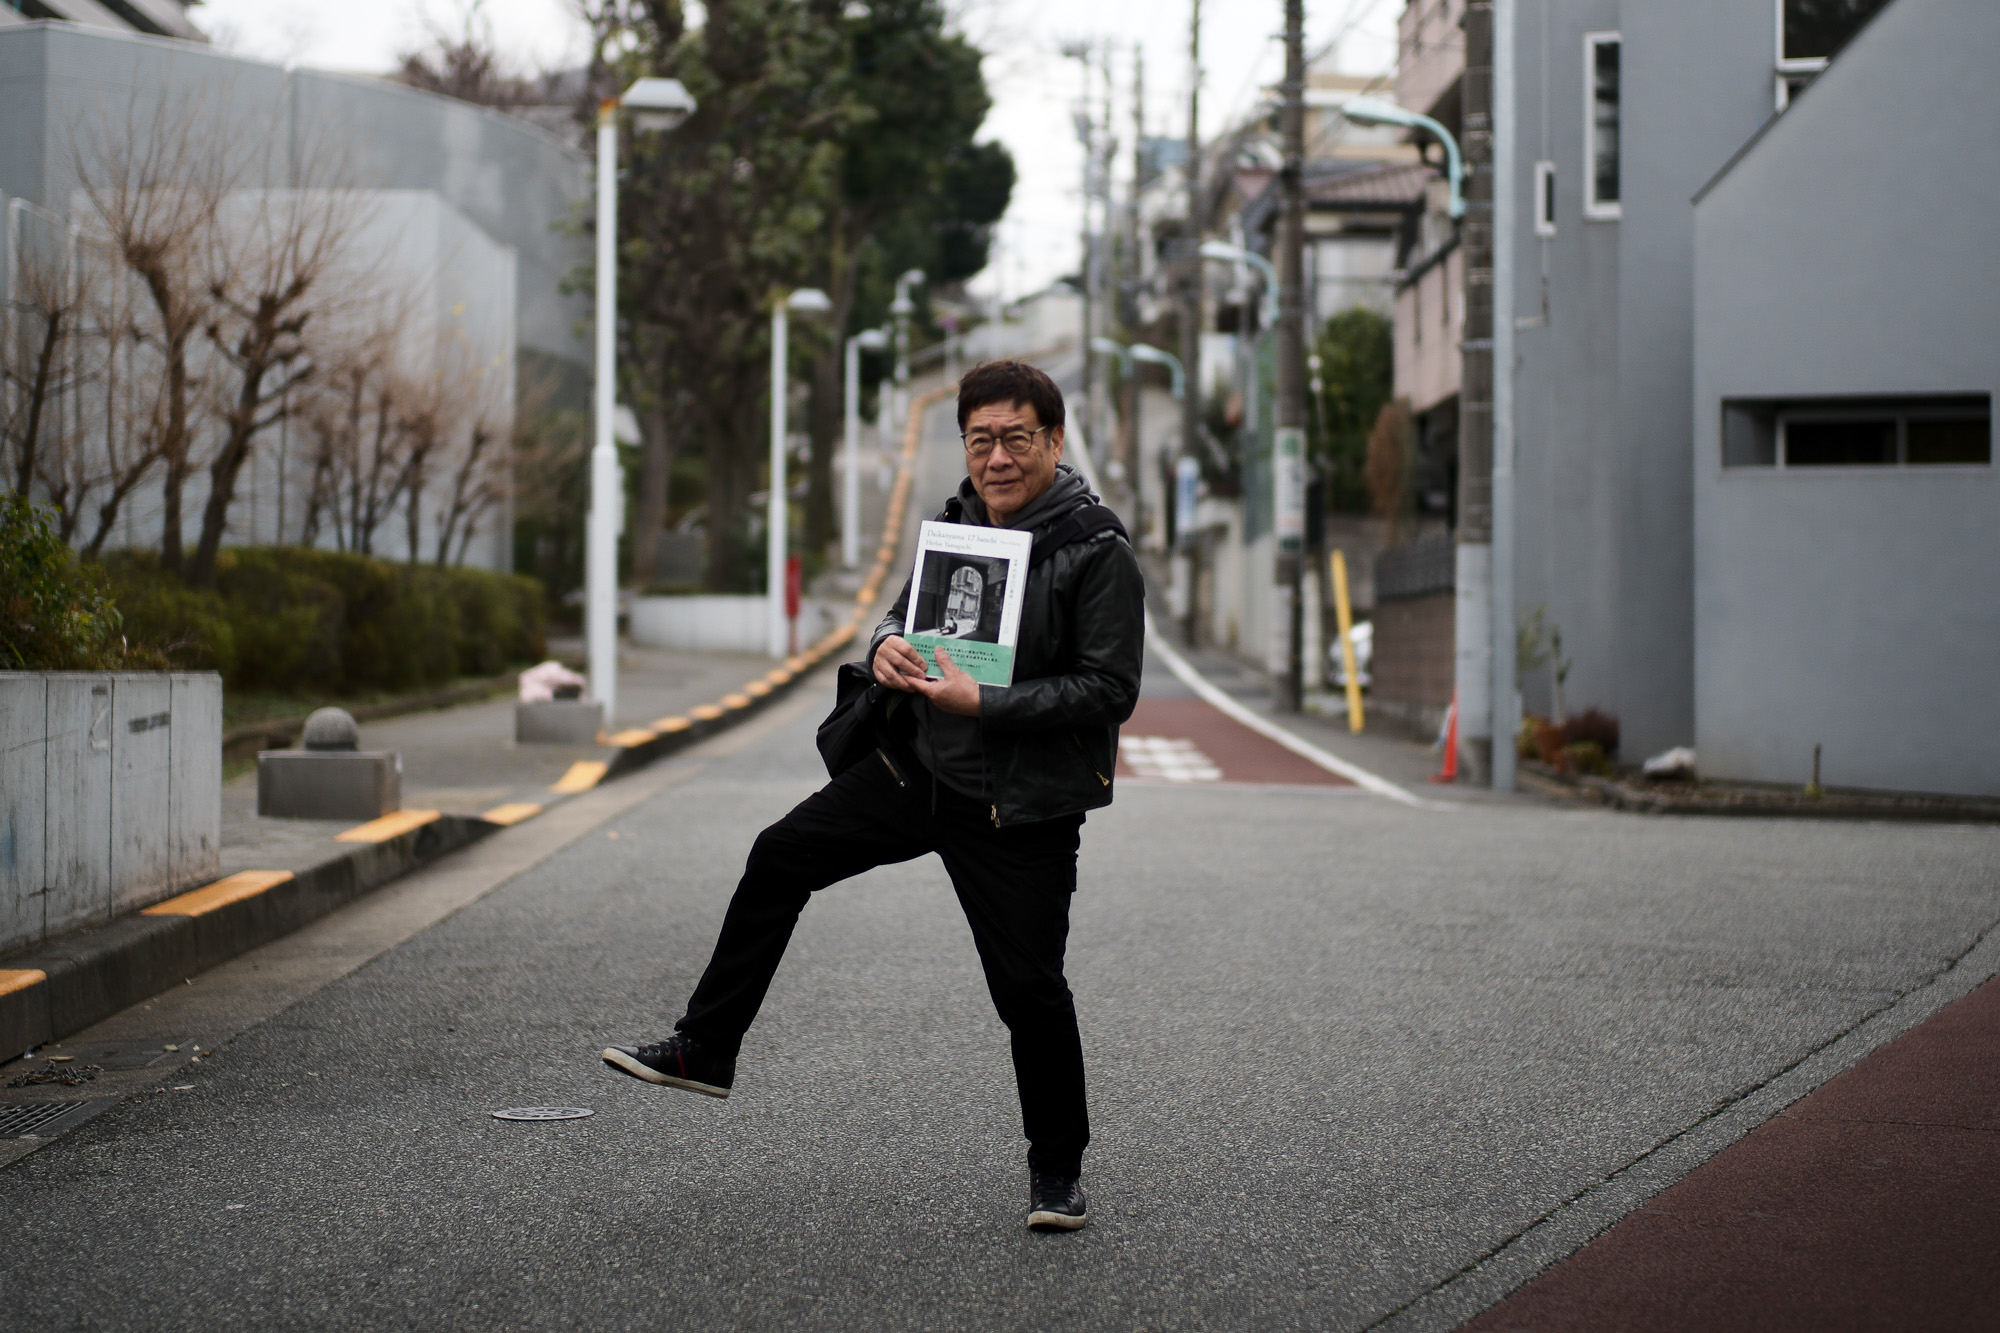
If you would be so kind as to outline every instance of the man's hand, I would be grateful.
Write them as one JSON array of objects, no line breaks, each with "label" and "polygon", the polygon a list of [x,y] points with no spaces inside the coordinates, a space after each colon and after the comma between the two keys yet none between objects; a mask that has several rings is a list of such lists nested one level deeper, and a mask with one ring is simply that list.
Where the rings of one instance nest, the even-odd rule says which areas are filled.
[{"label": "man's hand", "polygon": [[872,664],[873,673],[877,682],[888,688],[908,693],[919,693],[925,681],[926,668],[922,658],[902,636],[890,635],[877,647]]},{"label": "man's hand", "polygon": [[979,683],[955,665],[941,644],[935,650],[941,679],[932,681],[920,678],[914,682],[913,688],[924,695],[931,704],[944,712],[962,716],[976,717],[980,714],[981,690]]}]

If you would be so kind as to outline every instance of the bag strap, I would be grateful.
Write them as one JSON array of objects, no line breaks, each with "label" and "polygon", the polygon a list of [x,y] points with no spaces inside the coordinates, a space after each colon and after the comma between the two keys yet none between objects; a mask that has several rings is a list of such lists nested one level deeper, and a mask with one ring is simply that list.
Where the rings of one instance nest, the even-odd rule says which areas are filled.
[{"label": "bag strap", "polygon": [[1036,537],[1031,548],[1030,563],[1072,543],[1088,540],[1105,532],[1115,532],[1129,543],[1129,536],[1117,515],[1109,507],[1094,502],[1076,510]]}]

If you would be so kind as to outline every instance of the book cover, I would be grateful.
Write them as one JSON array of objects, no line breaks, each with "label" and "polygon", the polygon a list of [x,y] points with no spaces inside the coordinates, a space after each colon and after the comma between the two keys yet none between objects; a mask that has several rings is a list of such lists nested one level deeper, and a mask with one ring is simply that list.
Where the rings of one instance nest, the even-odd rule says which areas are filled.
[{"label": "book cover", "polygon": [[981,684],[1011,685],[1032,537],[1025,531],[927,521],[921,525],[912,577],[912,594],[907,611],[904,637],[923,658],[930,678],[939,678],[934,648],[942,643],[953,663]]}]

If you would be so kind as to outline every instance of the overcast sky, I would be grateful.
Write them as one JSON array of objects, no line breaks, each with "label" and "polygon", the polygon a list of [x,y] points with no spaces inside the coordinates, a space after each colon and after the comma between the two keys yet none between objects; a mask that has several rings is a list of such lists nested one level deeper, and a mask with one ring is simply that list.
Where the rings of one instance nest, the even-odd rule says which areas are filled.
[{"label": "overcast sky", "polygon": [[[1015,297],[1076,268],[1081,156],[1070,117],[1082,79],[1078,63],[1061,57],[1060,47],[1079,38],[1109,41],[1115,48],[1117,134],[1129,150],[1132,54],[1136,44],[1144,47],[1149,134],[1184,134],[1189,0],[953,0],[960,27],[989,55],[984,70],[996,104],[983,135],[1002,139],[1013,153],[1021,177],[990,268],[976,286]],[[229,50],[288,63],[377,72],[392,68],[397,52],[425,42],[427,21],[456,32],[466,0],[204,0],[194,17]],[[1205,0],[1203,31],[1203,137],[1241,119],[1282,72],[1282,0]],[[567,0],[486,0],[484,8],[500,51],[524,69],[560,67],[582,59],[585,41]],[[1305,0],[1307,46],[1314,50],[1340,34],[1339,65],[1350,72],[1378,74],[1393,66],[1395,23],[1403,0]]]}]

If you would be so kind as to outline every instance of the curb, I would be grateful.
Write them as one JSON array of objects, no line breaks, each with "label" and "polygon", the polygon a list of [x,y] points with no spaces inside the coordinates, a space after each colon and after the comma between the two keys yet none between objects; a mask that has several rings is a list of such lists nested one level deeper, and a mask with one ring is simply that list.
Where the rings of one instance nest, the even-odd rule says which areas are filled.
[{"label": "curb", "polygon": [[[760,713],[857,636],[893,564],[912,483],[923,412],[957,387],[951,383],[912,399],[899,468],[875,560],[844,622],[809,648],[713,703],[601,738],[611,751],[604,759],[578,762],[553,786],[547,803],[510,802],[477,816],[414,810],[394,812],[336,835],[346,848],[301,872],[246,870],[100,926],[81,930],[0,961],[0,1061],[63,1038],[230,959],[292,932],[356,898],[616,776],[644,768]],[[488,681],[444,692],[469,698],[492,692]]]},{"label": "curb", "polygon": [[1796,791],[1727,787],[1646,787],[1627,780],[1565,774],[1524,761],[1519,771],[1524,789],[1550,799],[1592,802],[1619,812],[1661,816],[1753,817],[1858,821],[2000,824],[2000,802],[1989,798],[1937,796],[1923,794],[1830,792],[1811,799]]},{"label": "curb", "polygon": [[0,975],[0,1051],[6,1058],[80,1030],[218,964],[289,933],[361,895],[486,836],[502,827],[485,819],[407,811],[427,818],[403,820],[404,830],[297,872],[243,872],[96,928],[84,930],[14,958]]}]

